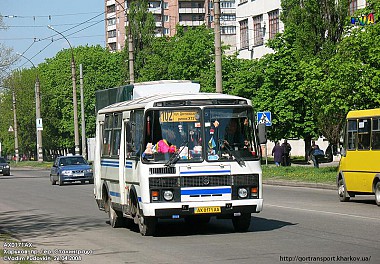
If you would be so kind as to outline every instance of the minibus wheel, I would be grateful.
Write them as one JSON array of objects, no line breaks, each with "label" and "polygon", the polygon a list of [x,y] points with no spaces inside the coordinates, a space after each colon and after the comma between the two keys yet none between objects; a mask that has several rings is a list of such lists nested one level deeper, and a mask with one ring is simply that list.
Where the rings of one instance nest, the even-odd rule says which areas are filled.
[{"label": "minibus wheel", "polygon": [[339,178],[338,185],[338,190],[339,200],[342,202],[346,202],[350,200],[350,196],[348,194],[342,177],[340,180]]},{"label": "minibus wheel", "polygon": [[123,218],[122,213],[114,210],[112,206],[111,200],[110,197],[107,201],[107,207],[109,208],[108,213],[109,217],[109,221],[112,228],[114,228],[121,227],[123,224]]},{"label": "minibus wheel", "polygon": [[136,217],[138,218],[138,224],[139,230],[141,235],[146,236],[152,236],[155,234],[157,222],[157,218],[153,217],[148,217],[144,216],[142,210],[140,209],[138,209]]},{"label": "minibus wheel", "polygon": [[249,213],[243,213],[239,216],[234,217],[232,218],[232,222],[234,227],[235,232],[246,232],[248,229],[250,225],[251,221],[251,214]]},{"label": "minibus wheel", "polygon": [[380,206],[380,182],[378,182],[375,187],[375,200],[377,205]]}]

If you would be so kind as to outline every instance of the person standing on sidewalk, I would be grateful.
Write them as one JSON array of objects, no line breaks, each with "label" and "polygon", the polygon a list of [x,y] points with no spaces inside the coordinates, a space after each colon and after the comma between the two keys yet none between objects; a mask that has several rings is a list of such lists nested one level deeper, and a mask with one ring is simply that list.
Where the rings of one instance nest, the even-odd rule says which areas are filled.
[{"label": "person standing on sidewalk", "polygon": [[272,156],[274,156],[274,161],[276,165],[276,166],[280,166],[282,160],[283,152],[283,148],[281,147],[279,142],[277,141],[275,144],[275,145],[272,150]]},{"label": "person standing on sidewalk", "polygon": [[312,162],[313,160],[314,168],[319,168],[319,163],[316,153],[319,149],[320,150],[319,146],[316,144],[314,140],[312,142],[311,148],[309,154],[309,161],[311,158]]},{"label": "person standing on sidewalk", "polygon": [[283,158],[282,162],[283,166],[290,166],[290,153],[291,149],[292,149],[290,144],[287,141],[287,139],[285,139],[281,146],[283,150]]}]

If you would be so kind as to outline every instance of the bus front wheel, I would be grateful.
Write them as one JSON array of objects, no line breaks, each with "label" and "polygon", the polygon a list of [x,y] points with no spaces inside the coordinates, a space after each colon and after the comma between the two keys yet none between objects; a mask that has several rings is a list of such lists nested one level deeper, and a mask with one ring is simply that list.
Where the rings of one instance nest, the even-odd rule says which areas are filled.
[{"label": "bus front wheel", "polygon": [[249,213],[243,213],[239,216],[233,217],[232,220],[233,225],[236,232],[246,232],[248,229],[250,225],[251,221],[251,214]]},{"label": "bus front wheel", "polygon": [[380,182],[378,182],[375,187],[375,200],[377,205],[380,206]]},{"label": "bus front wheel", "polygon": [[153,217],[148,217],[144,216],[142,210],[140,209],[138,209],[136,216],[139,229],[141,235],[146,236],[152,236],[155,234],[157,222],[157,218]]},{"label": "bus front wheel", "polygon": [[344,183],[343,179],[340,179],[338,182],[338,190],[339,200],[342,202],[346,202],[350,200],[350,196],[348,195],[346,187]]}]

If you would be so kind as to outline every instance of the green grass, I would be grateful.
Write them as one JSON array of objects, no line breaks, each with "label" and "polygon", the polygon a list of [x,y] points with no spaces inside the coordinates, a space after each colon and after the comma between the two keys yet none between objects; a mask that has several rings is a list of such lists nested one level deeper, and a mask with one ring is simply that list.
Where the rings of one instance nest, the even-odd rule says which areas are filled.
[{"label": "green grass", "polygon": [[338,168],[336,166],[315,168],[311,166],[296,166],[294,165],[286,167],[280,166],[278,167],[274,165],[263,165],[262,167],[264,180],[284,180],[305,182],[314,183],[331,184],[335,183]]},{"label": "green grass", "polygon": [[32,161],[23,161],[17,162],[11,161],[10,163],[11,167],[25,167],[42,168],[50,168],[52,166],[53,162],[48,162],[42,161],[44,162]]}]

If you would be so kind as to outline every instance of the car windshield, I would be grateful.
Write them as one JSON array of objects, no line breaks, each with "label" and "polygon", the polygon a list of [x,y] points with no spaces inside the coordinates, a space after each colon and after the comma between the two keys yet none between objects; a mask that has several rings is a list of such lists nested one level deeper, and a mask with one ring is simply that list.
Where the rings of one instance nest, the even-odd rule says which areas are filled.
[{"label": "car windshield", "polygon": [[60,159],[60,166],[78,165],[86,165],[87,163],[84,159],[83,157],[65,157]]},{"label": "car windshield", "polygon": [[0,163],[6,163],[6,160],[4,158],[0,158]]}]

